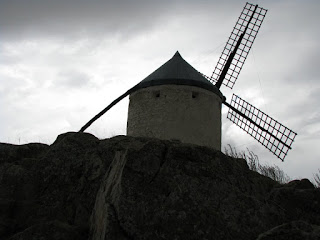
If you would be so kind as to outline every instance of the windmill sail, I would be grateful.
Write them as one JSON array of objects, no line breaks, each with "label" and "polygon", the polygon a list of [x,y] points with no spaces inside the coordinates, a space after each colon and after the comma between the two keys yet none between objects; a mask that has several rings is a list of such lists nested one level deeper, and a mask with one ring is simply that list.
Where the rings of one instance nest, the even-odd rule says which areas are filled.
[{"label": "windmill sail", "polygon": [[237,125],[249,134],[269,150],[275,155],[283,161],[291,147],[292,144],[297,134],[277,121],[272,118],[241,98],[234,94],[233,93],[231,104],[225,103],[229,108],[227,118]]},{"label": "windmill sail", "polygon": [[[244,63],[255,39],[258,32],[266,14],[267,10],[262,8],[257,5],[246,3],[246,4],[224,48],[216,66],[214,71],[209,79],[213,84],[217,83],[220,78],[218,89],[222,83],[228,87],[232,89],[236,81]],[[225,75],[221,78],[221,75]]]}]

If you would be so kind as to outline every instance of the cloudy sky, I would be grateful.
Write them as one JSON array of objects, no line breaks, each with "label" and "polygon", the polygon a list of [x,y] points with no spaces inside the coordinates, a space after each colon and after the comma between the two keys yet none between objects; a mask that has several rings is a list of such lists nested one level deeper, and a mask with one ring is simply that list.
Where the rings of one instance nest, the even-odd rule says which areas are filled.
[{"label": "cloudy sky", "polygon": [[[51,144],[59,134],[69,131],[77,131],[92,117],[114,99],[139,82],[174,55],[178,49],[183,58],[198,70],[208,75],[212,72],[230,33],[246,2],[241,0],[222,1],[214,0],[161,0],[134,0],[91,1],[79,0],[0,0],[1,5],[0,10],[0,142],[20,144],[31,142],[42,142]],[[320,115],[318,103],[320,99],[319,65],[320,47],[320,13],[320,2],[316,0],[270,0],[251,2],[269,10],[247,60],[235,86],[232,90],[222,86],[221,90],[229,101],[234,92],[294,131],[298,133],[292,149],[283,163],[262,146],[226,118],[227,109],[223,106],[223,145],[232,144],[240,151],[248,148],[256,153],[262,162],[279,165],[291,178],[312,177],[320,166],[319,162],[320,150]],[[105,138],[126,133],[126,124],[128,99],[125,99],[90,127],[87,131],[101,138]]]}]

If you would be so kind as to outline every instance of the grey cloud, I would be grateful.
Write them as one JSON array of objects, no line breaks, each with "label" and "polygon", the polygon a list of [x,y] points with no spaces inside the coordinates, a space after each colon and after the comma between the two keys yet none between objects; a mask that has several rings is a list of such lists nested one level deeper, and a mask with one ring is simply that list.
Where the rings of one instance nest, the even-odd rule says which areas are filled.
[{"label": "grey cloud", "polygon": [[120,27],[130,26],[134,21],[128,22],[128,19],[133,18],[133,15],[140,9],[135,9],[134,5],[127,3],[127,11],[123,4],[117,5],[113,2],[87,1],[30,1],[8,1],[2,1],[0,13],[0,20],[2,23],[2,31],[4,35],[8,37],[19,38],[26,36],[43,36],[47,37],[59,35],[69,37],[75,34],[85,34],[87,31],[95,33],[104,31],[116,31]]},{"label": "grey cloud", "polygon": [[[217,11],[222,6],[226,8],[226,4],[222,4],[221,1],[211,1],[205,0],[193,1],[177,0],[173,1],[167,0],[160,1],[152,0],[134,0],[136,1],[124,0],[93,1],[57,0],[53,1],[47,0],[27,0],[23,1],[15,0],[1,0],[0,17],[2,38],[11,39],[16,39],[28,37],[84,37],[88,36],[93,37],[108,35],[124,35],[124,38],[137,34],[141,31],[151,29],[154,27],[165,27],[167,23],[180,14],[191,16],[200,12],[206,12],[210,15],[210,9],[215,9],[217,17],[223,17],[222,13],[229,10]],[[232,10],[239,11],[243,4],[236,1],[228,3]],[[239,7],[233,8],[234,5]]]},{"label": "grey cloud", "polygon": [[[301,68],[296,72],[292,72],[291,78],[291,81],[295,81],[302,84],[307,84],[314,83],[318,85],[319,81],[319,66],[320,46],[320,42],[319,44],[317,40],[317,45],[314,46],[313,50],[306,55],[302,60],[297,67],[297,68]],[[296,73],[298,72],[299,74]]]},{"label": "grey cloud", "polygon": [[90,81],[89,76],[88,76],[84,73],[83,73],[76,71],[68,70],[64,70],[57,75],[58,79],[52,83],[57,87],[76,88],[80,88],[86,86],[89,82]]},{"label": "grey cloud", "polygon": [[320,88],[318,87],[319,88],[310,89],[310,91],[306,93],[306,98],[299,103],[297,104],[287,113],[289,118],[299,117],[298,126],[300,132],[298,133],[302,134],[306,134],[309,128],[320,123],[320,112],[319,108],[320,96]]},{"label": "grey cloud", "polygon": [[[211,73],[230,33],[246,1],[172,0],[155,1],[131,0],[95,1],[73,0],[1,0],[0,21],[1,25],[0,44],[7,40],[10,44],[30,42],[40,43],[34,47],[22,46],[23,51],[17,55],[4,55],[1,48],[0,64],[14,67],[13,62],[35,67],[31,69],[35,75],[30,75],[31,82],[24,82],[26,76],[21,73],[21,79],[13,79],[0,72],[0,80],[7,78],[0,86],[0,98],[7,100],[20,99],[21,111],[17,111],[11,118],[7,117],[7,128],[19,119],[24,119],[19,124],[19,129],[27,129],[24,115],[31,116],[32,109],[38,109],[38,102],[45,102],[44,113],[51,105],[51,112],[56,115],[55,120],[64,118],[71,108],[58,112],[53,108],[58,104],[65,106],[64,96],[67,91],[69,98],[82,100],[84,96],[95,95],[103,86],[107,95],[116,89],[104,86],[113,80],[118,82],[119,65],[126,67],[138,65],[137,60],[142,58],[139,54],[144,56],[151,62],[168,55],[169,45],[186,51],[181,54],[195,67],[207,64],[207,59],[211,61],[213,55],[217,55],[216,60],[208,63],[208,71],[200,69],[205,74]],[[259,80],[255,71],[259,71],[262,88],[267,107],[261,105],[262,110],[297,132],[299,141],[304,134],[307,139],[312,127],[304,130],[303,126],[311,126],[319,120],[317,113],[319,98],[318,79],[319,34],[318,22],[320,1],[281,1],[271,0],[261,2],[261,6],[270,9],[235,88],[230,90],[251,103],[256,104],[244,96],[248,86],[259,88]],[[230,121],[223,115],[223,141],[234,145],[240,150],[244,150],[248,147],[269,159],[273,159],[271,154],[262,146],[241,130],[241,135],[235,132]],[[40,131],[34,127],[33,132],[38,132],[51,137],[61,131],[63,124],[53,124],[49,129],[57,129],[51,135],[46,131]],[[307,83],[313,91],[306,91],[305,95],[295,93]],[[122,81],[128,82],[135,78],[134,74],[127,72]],[[100,62],[104,70],[91,69],[94,61]],[[52,117],[44,117],[38,126],[46,126]],[[151,43],[147,46],[139,40],[140,35]],[[96,84],[95,74],[100,74],[100,79],[107,79]],[[189,56],[201,52],[199,61]],[[24,106],[26,100],[33,103],[33,108]],[[299,150],[298,158],[305,157],[305,152]],[[85,111],[79,111],[86,117],[92,114]],[[32,94],[33,99],[26,99],[27,95],[22,94]],[[153,70],[146,67],[146,76]],[[94,55],[104,51],[100,58]],[[228,89],[224,88],[223,93],[228,95]],[[155,36],[152,40],[148,38],[148,34]],[[299,149],[298,141],[293,149]],[[6,115],[6,111],[1,111],[0,115]],[[250,59],[254,55],[255,63]],[[216,50],[221,43],[221,50]],[[177,41],[166,41],[171,38]],[[115,64],[110,63],[116,58]],[[8,130],[8,136],[13,133]],[[120,87],[121,83],[114,86]]]},{"label": "grey cloud", "polygon": [[151,28],[160,22],[164,23],[169,20],[169,13],[178,13],[187,9],[201,8],[201,3],[210,4],[206,1],[199,1],[195,3],[180,0],[178,1],[145,1],[147,0],[131,1],[127,0],[123,1],[76,1],[68,0],[64,1],[58,0],[53,1],[45,0],[40,1],[34,0],[19,1],[11,0],[5,0],[1,2],[0,17],[0,21],[2,25],[2,37],[17,39],[27,36],[31,37],[52,36],[71,36],[92,35],[94,36],[108,34],[127,34],[125,35],[136,34],[141,30]]},{"label": "grey cloud", "polygon": [[2,65],[13,64],[18,62],[19,60],[19,58],[18,57],[11,54],[8,54],[5,50],[0,48],[0,51],[2,55],[0,58],[0,64]]}]

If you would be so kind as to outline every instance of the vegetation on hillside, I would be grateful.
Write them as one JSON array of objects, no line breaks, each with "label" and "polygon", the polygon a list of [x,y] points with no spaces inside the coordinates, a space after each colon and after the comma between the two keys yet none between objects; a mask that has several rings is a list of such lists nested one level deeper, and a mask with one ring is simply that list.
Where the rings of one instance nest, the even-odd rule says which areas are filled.
[{"label": "vegetation on hillside", "polygon": [[[225,149],[224,153],[229,156],[236,158],[242,158],[246,160],[250,170],[251,170],[255,171],[276,181],[282,184],[288,183],[291,179],[288,175],[284,173],[284,171],[277,166],[275,165],[264,165],[260,164],[259,159],[259,157],[252,151],[247,148],[247,151],[244,151],[238,152],[235,147],[232,147],[229,143],[227,148],[226,146]],[[318,169],[318,173],[313,174],[314,178],[311,182],[315,185],[316,188],[320,188],[320,169]]]},{"label": "vegetation on hillside", "polygon": [[289,176],[282,171],[278,166],[274,165],[262,165],[259,161],[259,159],[257,155],[252,151],[247,148],[247,151],[244,151],[238,152],[235,147],[232,147],[229,143],[227,148],[226,146],[224,151],[226,155],[237,158],[242,158],[246,160],[250,170],[251,170],[255,171],[276,181],[282,184],[287,183],[291,180]]},{"label": "vegetation on hillside", "polygon": [[314,176],[314,180],[313,184],[318,188],[320,188],[320,169],[318,169],[318,173],[315,173]]}]

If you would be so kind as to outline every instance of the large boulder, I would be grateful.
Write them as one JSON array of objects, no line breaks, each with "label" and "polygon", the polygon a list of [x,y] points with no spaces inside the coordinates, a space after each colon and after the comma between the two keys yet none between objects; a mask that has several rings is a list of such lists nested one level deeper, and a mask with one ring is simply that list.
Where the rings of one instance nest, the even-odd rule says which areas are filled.
[{"label": "large boulder", "polygon": [[0,239],[33,239],[33,235],[40,239],[89,239],[93,240],[124,239],[258,239],[274,233],[278,226],[301,221],[312,226],[312,232],[316,232],[320,223],[319,204],[320,200],[319,191],[307,180],[298,180],[282,185],[249,169],[245,160],[231,158],[218,151],[204,147],[172,141],[122,136],[101,140],[88,133],[67,133],[59,136],[51,146],[40,144],[16,145],[0,144]]},{"label": "large boulder", "polygon": [[312,225],[306,222],[302,221],[293,221],[276,227],[260,235],[257,240],[289,240],[319,240],[320,238],[320,227],[318,226]]}]

